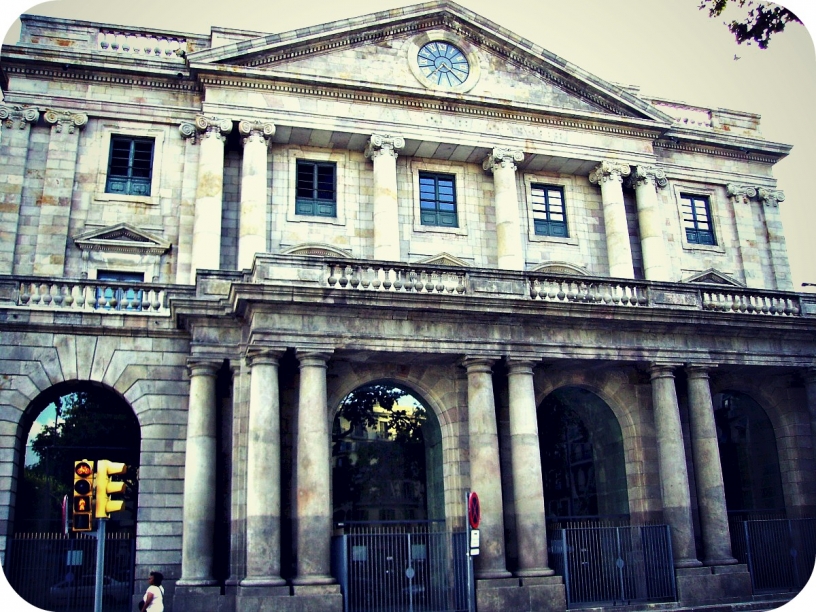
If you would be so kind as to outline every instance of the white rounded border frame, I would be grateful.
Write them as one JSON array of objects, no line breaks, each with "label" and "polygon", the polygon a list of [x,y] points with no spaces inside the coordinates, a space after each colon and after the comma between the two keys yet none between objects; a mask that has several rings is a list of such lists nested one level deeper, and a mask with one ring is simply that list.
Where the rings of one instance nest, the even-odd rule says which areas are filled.
[{"label": "white rounded border frame", "polygon": [[[481,74],[481,63],[476,48],[461,38],[443,30],[431,30],[422,33],[410,40],[407,46],[407,56],[408,64],[413,75],[425,88],[438,91],[459,94],[464,94],[473,89],[478,82]],[[418,53],[425,44],[438,41],[445,42],[458,48],[466,58],[469,64],[469,73],[467,79],[459,85],[453,87],[443,86],[430,82],[422,73],[418,64]]]}]

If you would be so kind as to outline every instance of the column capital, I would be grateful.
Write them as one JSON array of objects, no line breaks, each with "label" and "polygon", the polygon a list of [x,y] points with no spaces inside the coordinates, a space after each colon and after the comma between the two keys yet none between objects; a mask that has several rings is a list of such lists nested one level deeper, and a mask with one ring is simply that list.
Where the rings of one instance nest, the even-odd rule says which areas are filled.
[{"label": "column capital", "polygon": [[785,196],[783,191],[779,190],[768,189],[761,187],[757,189],[757,196],[764,205],[776,207],[781,202],[785,200]]},{"label": "column capital", "polygon": [[651,380],[662,378],[674,378],[674,370],[682,364],[675,363],[663,363],[653,362],[649,364],[649,371]]},{"label": "column capital", "polygon": [[179,130],[183,139],[191,139],[194,143],[198,137],[216,137],[223,141],[232,128],[232,122],[230,119],[214,117],[214,116],[197,115],[194,122],[182,122],[179,126]]},{"label": "column capital", "polygon": [[480,356],[467,356],[460,360],[460,365],[466,368],[468,374],[472,373],[492,373],[492,367],[498,359],[494,357]]},{"label": "column capital", "polygon": [[52,125],[57,132],[62,132],[66,127],[69,134],[73,134],[76,129],[84,127],[88,121],[88,115],[84,113],[80,113],[62,110],[49,109],[44,113],[44,118],[46,122]]},{"label": "column capital", "polygon": [[508,375],[524,374],[525,375],[532,375],[534,367],[539,363],[538,360],[533,359],[517,358],[508,357],[506,360]]},{"label": "column capital", "polygon": [[485,171],[495,171],[501,168],[509,168],[515,172],[517,168],[514,162],[521,162],[524,158],[524,152],[520,149],[501,147],[495,147],[485,158],[482,165]]},{"label": "column capital", "polygon": [[405,141],[402,137],[385,134],[375,134],[371,135],[364,152],[365,157],[372,160],[382,155],[389,155],[396,159],[398,149],[402,149],[405,145]]},{"label": "column capital", "polygon": [[757,194],[757,190],[753,186],[734,183],[728,183],[726,186],[726,190],[729,197],[733,199],[737,202],[747,203],[750,198],[755,198]]},{"label": "column capital", "polygon": [[278,365],[280,359],[286,351],[278,349],[254,348],[249,348],[246,352],[246,363],[251,368],[256,365]]},{"label": "column capital", "polygon": [[663,188],[669,183],[663,170],[655,166],[637,165],[629,178],[629,182],[633,187],[637,187],[649,184],[657,188]]},{"label": "column capital", "polygon": [[711,371],[717,367],[717,364],[711,363],[687,363],[684,368],[687,375],[688,379],[708,379]]},{"label": "column capital", "polygon": [[296,349],[296,356],[299,362],[299,367],[302,368],[306,366],[327,368],[327,363],[331,357],[333,352],[332,350]]},{"label": "column capital", "polygon": [[245,145],[249,142],[256,140],[262,141],[265,145],[268,144],[269,140],[276,132],[276,127],[274,123],[257,120],[249,120],[245,119],[240,121],[238,125],[239,133],[243,136],[241,144]]},{"label": "column capital", "polygon": [[189,357],[187,361],[188,374],[190,377],[199,376],[216,376],[222,364],[221,360]]},{"label": "column capital", "polygon": [[611,181],[622,183],[623,177],[628,176],[631,170],[629,165],[618,161],[608,160],[604,160],[597,166],[593,170],[589,175],[590,182],[594,184],[600,184]]},{"label": "column capital", "polygon": [[28,124],[33,124],[38,121],[40,114],[38,107],[26,107],[15,105],[10,105],[0,104],[0,127],[11,129],[15,126],[22,130]]}]

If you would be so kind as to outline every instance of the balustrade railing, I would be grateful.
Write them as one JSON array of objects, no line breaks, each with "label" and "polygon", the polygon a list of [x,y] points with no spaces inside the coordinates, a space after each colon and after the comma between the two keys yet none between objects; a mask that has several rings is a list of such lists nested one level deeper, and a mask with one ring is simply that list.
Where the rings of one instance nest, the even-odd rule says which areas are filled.
[{"label": "balustrade railing", "polygon": [[166,303],[166,290],[161,287],[88,281],[67,281],[59,282],[23,281],[20,285],[17,305],[37,309],[95,312],[100,313],[155,314],[162,315],[170,313]]},{"label": "balustrade railing", "polygon": [[647,288],[645,284],[634,281],[618,281],[612,280],[608,282],[593,280],[570,279],[553,277],[531,277],[529,281],[531,299],[552,302],[562,302],[593,303],[617,306],[640,307],[649,305]]},{"label": "balustrade railing", "polygon": [[327,284],[333,288],[375,291],[447,294],[467,294],[468,279],[466,272],[450,270],[434,267],[392,265],[386,264],[330,263]]},{"label": "balustrade railing", "polygon": [[715,289],[715,290],[705,289],[701,291],[703,309],[712,311],[770,315],[793,316],[800,314],[801,308],[798,297],[794,296],[772,295],[748,292],[744,290],[735,291]]},{"label": "balustrade railing", "polygon": [[138,32],[129,32],[103,29],[98,32],[97,45],[98,50],[166,60],[181,60],[186,52],[187,44],[186,39],[167,35],[155,35]]}]

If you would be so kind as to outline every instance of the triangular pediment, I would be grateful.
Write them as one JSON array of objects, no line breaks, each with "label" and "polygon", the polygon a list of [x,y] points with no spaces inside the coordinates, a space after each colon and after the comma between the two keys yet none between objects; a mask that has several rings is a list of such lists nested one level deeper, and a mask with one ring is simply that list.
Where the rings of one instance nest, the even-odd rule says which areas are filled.
[{"label": "triangular pediment", "polygon": [[529,271],[529,272],[569,275],[589,276],[586,269],[575,264],[559,261],[549,261],[536,266]]},{"label": "triangular pediment", "polygon": [[171,247],[171,243],[149,232],[137,228],[127,223],[120,223],[112,226],[90,230],[76,236],[73,239],[78,248],[85,251],[101,251],[125,253],[152,254],[162,254],[168,252]]},{"label": "triangular pediment", "polygon": [[713,268],[712,268],[696,274],[684,280],[685,283],[704,284],[709,284],[743,288],[745,287],[745,285],[728,275]]},{"label": "triangular pediment", "polygon": [[414,263],[433,266],[440,265],[462,267],[469,267],[469,264],[462,260],[446,252],[444,252],[418,260]]},{"label": "triangular pediment", "polygon": [[[365,88],[372,91],[382,90],[392,95],[445,97],[454,94],[459,101],[501,102],[540,111],[570,112],[593,117],[604,116],[671,123],[671,118],[625,88],[611,84],[582,70],[535,44],[448,0],[439,0],[395,11],[385,11],[362,17],[334,22],[306,29],[239,40],[239,33],[233,33],[235,42],[189,54],[190,65],[201,73],[222,74],[225,79],[240,77],[247,79],[279,79],[340,88]],[[433,87],[423,78],[416,64],[417,51],[428,41],[439,41],[460,47],[472,67],[466,82],[457,87]]]}]

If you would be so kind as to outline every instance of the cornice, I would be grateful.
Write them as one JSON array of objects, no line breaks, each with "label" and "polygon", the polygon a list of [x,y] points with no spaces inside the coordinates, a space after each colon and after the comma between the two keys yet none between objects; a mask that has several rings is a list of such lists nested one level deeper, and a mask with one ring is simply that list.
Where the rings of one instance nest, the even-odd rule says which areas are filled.
[{"label": "cornice", "polygon": [[771,154],[765,155],[759,153],[742,151],[734,148],[735,145],[708,146],[700,144],[659,139],[655,141],[654,146],[657,149],[664,149],[693,154],[702,154],[739,160],[757,162],[769,164],[775,164],[788,153]]},{"label": "cornice", "polygon": [[[113,84],[134,85],[159,89],[167,89],[194,92],[198,92],[198,84],[188,77],[179,78],[168,73],[165,80],[158,80],[155,70],[144,69],[145,76],[136,76],[124,73],[120,74],[110,71],[112,67],[108,64],[103,64],[101,67],[109,72],[104,72],[81,70],[83,71],[60,68],[52,68],[37,66],[25,66],[5,65],[4,70],[8,75],[15,74],[38,77],[50,80],[76,80],[97,82]],[[180,67],[185,71],[187,67]]]}]

